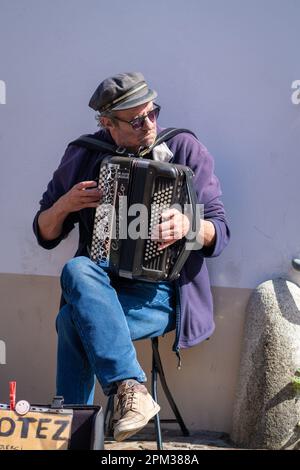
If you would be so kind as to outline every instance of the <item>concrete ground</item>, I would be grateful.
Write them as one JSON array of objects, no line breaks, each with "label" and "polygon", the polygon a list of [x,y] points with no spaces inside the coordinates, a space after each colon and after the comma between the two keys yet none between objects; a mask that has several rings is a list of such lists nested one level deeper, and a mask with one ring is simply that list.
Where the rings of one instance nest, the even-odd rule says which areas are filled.
[{"label": "concrete ground", "polygon": [[[227,434],[219,432],[202,431],[196,432],[191,432],[191,435],[187,437],[182,436],[179,430],[164,429],[162,432],[163,446],[164,450],[187,450],[191,449],[200,450],[232,450],[236,448],[230,440]],[[152,425],[148,426],[138,434],[127,440],[122,442],[117,442],[110,438],[106,438],[105,443],[105,450],[157,450],[154,428]]]}]

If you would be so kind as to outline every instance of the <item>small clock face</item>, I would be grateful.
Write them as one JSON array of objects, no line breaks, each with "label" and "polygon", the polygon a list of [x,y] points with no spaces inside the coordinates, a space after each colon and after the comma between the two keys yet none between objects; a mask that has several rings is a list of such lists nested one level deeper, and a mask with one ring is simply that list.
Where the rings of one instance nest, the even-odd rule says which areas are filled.
[{"label": "small clock face", "polygon": [[15,408],[16,413],[18,413],[20,415],[25,415],[30,409],[30,403],[25,400],[21,400],[16,403]]}]

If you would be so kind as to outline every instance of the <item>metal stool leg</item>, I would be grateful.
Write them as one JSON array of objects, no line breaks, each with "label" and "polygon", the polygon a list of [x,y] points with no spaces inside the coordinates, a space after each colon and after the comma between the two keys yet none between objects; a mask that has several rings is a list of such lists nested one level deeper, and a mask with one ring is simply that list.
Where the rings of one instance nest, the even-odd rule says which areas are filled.
[{"label": "metal stool leg", "polygon": [[[187,428],[179,411],[171,393],[168,387],[165,377],[161,361],[158,346],[158,338],[152,338],[152,345],[153,361],[156,366],[152,368],[156,370],[159,375],[162,387],[170,406],[173,411],[177,421],[179,425],[184,436],[189,436],[190,434]],[[172,420],[167,420],[170,421]]]},{"label": "metal stool leg", "polygon": [[[153,399],[157,402],[158,401],[157,396],[157,375],[158,371],[155,363],[154,356],[152,356],[152,381],[151,385],[152,391],[152,395]],[[163,450],[162,438],[159,413],[157,413],[154,417],[155,429],[156,435],[157,449],[159,450]]]}]

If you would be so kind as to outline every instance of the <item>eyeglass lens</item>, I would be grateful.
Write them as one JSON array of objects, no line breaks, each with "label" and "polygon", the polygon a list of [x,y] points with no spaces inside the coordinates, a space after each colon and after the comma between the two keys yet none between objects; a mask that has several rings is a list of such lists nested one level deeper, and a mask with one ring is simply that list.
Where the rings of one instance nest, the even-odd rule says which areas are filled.
[{"label": "eyeglass lens", "polygon": [[158,107],[150,111],[147,115],[139,117],[131,123],[134,129],[138,129],[142,128],[147,117],[148,117],[151,122],[155,122],[159,114],[160,108]]}]

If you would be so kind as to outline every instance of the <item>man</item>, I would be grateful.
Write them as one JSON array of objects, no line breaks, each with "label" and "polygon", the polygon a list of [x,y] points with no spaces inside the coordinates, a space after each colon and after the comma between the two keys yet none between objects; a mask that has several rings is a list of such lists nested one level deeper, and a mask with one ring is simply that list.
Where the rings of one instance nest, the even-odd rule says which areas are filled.
[{"label": "man", "polygon": [[[56,321],[58,336],[57,393],[64,396],[67,403],[92,403],[94,391],[94,376],[98,379],[106,395],[117,392],[120,417],[115,426],[114,433],[115,439],[120,441],[139,431],[160,409],[142,384],[147,379],[137,359],[133,340],[158,336],[176,328],[174,351],[192,346],[209,337],[214,329],[211,293],[205,258],[219,255],[228,242],[229,236],[223,205],[219,198],[221,194],[219,182],[213,171],[213,160],[204,146],[192,134],[182,133],[153,149],[146,157],[190,166],[195,174],[194,183],[199,203],[204,204],[204,220],[197,236],[204,246],[200,249],[192,252],[182,270],[180,278],[175,282],[144,282],[115,277],[89,259],[88,250],[91,240],[94,209],[98,206],[100,196],[95,179],[95,163],[100,154],[74,145],[68,147],[40,202],[41,206],[34,219],[34,231],[40,245],[47,249],[53,249],[71,231],[75,223],[79,223],[80,236],[78,249],[74,258],[65,265],[61,277],[62,292],[66,303],[61,309]],[[157,133],[161,130],[157,124],[160,107],[154,103],[157,93],[149,88],[141,73],[124,73],[106,79],[98,86],[89,103],[90,107],[98,112],[98,119],[102,129],[93,135],[100,140],[123,147],[137,154],[154,143]],[[189,219],[174,208],[163,212],[163,219],[152,235],[159,243],[162,249],[187,235],[189,228]]]}]

